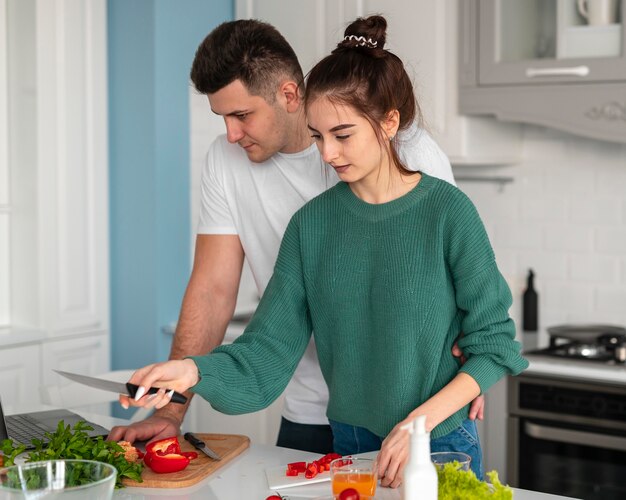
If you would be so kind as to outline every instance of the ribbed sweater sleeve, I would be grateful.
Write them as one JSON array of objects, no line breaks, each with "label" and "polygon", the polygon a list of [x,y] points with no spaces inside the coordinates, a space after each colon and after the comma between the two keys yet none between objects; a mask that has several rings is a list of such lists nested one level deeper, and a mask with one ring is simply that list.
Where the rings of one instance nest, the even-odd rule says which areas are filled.
[{"label": "ribbed sweater sleeve", "polygon": [[209,401],[214,408],[224,413],[235,414],[258,411],[272,403],[284,390],[307,346],[311,335],[311,322],[303,286],[299,250],[300,243],[296,221],[292,219],[283,238],[275,270],[256,311],[246,330],[233,344],[220,346],[209,355],[192,357],[198,368],[200,380],[191,390]]},{"label": "ribbed sweater sleeve", "polygon": [[479,385],[482,393],[506,374],[516,375],[529,365],[520,355],[520,345],[515,340],[515,326],[508,313],[512,303],[512,297],[508,286],[498,269],[484,226],[473,204],[464,195],[455,198],[449,210],[444,241],[447,252],[447,260],[455,287],[457,307],[463,312],[461,323],[462,335],[459,345],[467,359],[460,371],[471,375]]}]

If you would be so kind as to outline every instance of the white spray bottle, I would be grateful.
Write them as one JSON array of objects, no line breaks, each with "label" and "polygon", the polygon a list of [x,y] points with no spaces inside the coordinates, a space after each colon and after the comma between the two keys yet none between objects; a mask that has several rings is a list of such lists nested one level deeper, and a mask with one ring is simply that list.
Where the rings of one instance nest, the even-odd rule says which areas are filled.
[{"label": "white spray bottle", "polygon": [[402,489],[402,500],[437,500],[438,496],[438,478],[436,469],[430,458],[430,435],[425,429],[426,415],[421,415],[416,418],[408,427],[410,435],[410,451],[409,460],[405,468]]}]

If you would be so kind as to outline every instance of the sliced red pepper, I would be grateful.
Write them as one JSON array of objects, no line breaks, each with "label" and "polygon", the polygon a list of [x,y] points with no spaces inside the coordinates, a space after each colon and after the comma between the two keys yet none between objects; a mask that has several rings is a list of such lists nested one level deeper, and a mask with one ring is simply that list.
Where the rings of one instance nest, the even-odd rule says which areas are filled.
[{"label": "sliced red pepper", "polygon": [[193,451],[185,452],[187,451],[182,451],[180,454],[190,459],[191,460],[197,459],[199,454]]},{"label": "sliced red pepper", "polygon": [[287,463],[287,470],[290,471],[295,471],[298,473],[304,473],[306,469],[306,462],[295,462],[291,463]]},{"label": "sliced red pepper", "polygon": [[160,440],[149,443],[146,446],[146,453],[152,453],[160,455],[177,454],[181,454],[181,449],[180,444],[177,437],[175,436]]},{"label": "sliced red pepper", "polygon": [[305,478],[309,479],[313,478],[318,475],[319,471],[319,466],[315,461],[308,464],[305,473]]},{"label": "sliced red pepper", "polygon": [[291,477],[295,477],[299,475],[299,472],[295,470],[286,469],[285,475]]},{"label": "sliced red pepper", "polygon": [[168,473],[181,471],[187,467],[190,462],[189,458],[180,454],[167,454],[163,455],[159,453],[147,452],[144,457],[144,463],[152,470],[157,473]]}]

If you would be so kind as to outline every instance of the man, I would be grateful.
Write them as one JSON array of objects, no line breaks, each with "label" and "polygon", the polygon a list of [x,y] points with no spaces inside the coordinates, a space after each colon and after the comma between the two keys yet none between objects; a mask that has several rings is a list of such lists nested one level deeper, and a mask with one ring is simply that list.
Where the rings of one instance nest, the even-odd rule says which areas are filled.
[{"label": "man", "polygon": [[[303,74],[294,51],[278,31],[270,25],[254,20],[240,20],[222,24],[207,36],[198,49],[191,69],[191,78],[197,90],[207,95],[212,111],[224,118],[227,134],[216,139],[209,150],[202,178],[202,212],[197,235],[193,269],[183,301],[179,320],[169,359],[209,352],[221,343],[235,307],[244,258],[248,259],[258,290],[262,294],[271,276],[283,233],[292,215],[309,200],[338,182],[335,172],[323,162],[307,128],[301,97]],[[312,340],[285,392],[285,405],[277,445],[321,453],[332,451],[332,434],[325,415],[328,393],[318,363]],[[415,125],[406,135],[397,138],[401,156],[407,165],[454,183],[449,162],[431,138]],[[177,433],[188,406],[168,405],[146,420],[127,427],[117,427],[111,430],[110,439],[143,440],[167,437]],[[472,410],[473,417],[482,415],[482,399]]]}]

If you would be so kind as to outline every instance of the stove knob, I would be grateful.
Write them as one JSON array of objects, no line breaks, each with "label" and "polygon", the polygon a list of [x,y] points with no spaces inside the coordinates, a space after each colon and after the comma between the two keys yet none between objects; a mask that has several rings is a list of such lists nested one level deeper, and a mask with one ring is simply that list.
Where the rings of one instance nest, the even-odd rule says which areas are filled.
[{"label": "stove knob", "polygon": [[616,362],[621,363],[626,363],[626,343],[622,343],[618,345],[617,345],[614,350],[614,358]]}]

